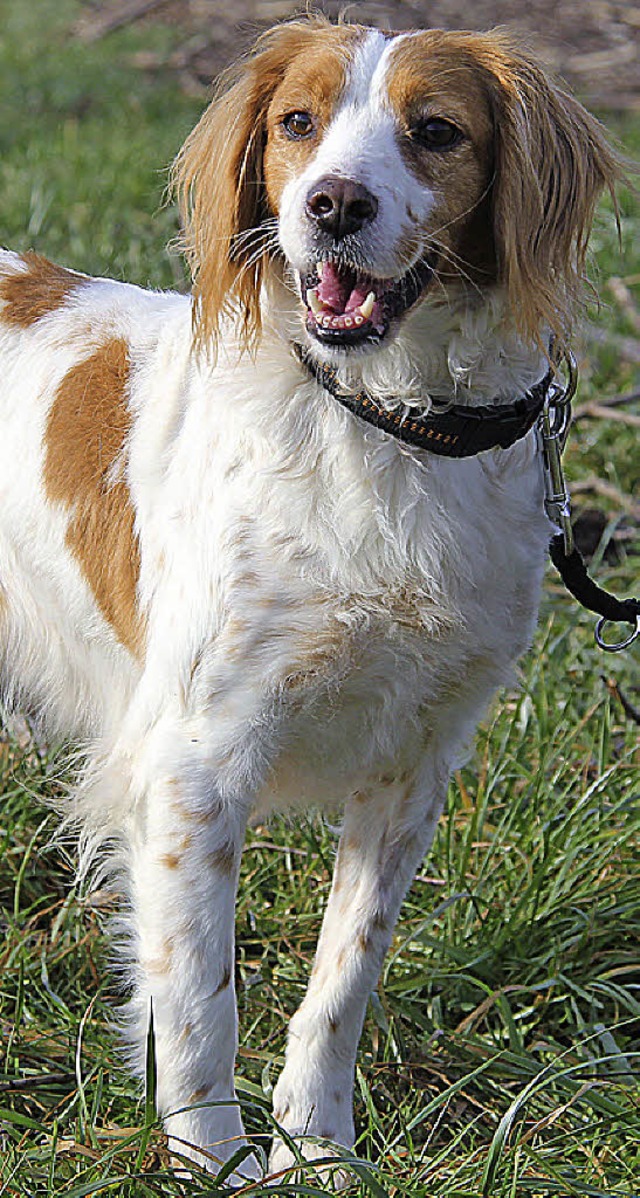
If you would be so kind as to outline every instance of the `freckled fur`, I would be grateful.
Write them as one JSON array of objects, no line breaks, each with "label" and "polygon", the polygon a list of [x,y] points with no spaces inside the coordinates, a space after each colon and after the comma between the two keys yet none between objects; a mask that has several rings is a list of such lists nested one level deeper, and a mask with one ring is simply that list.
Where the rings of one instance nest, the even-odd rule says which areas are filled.
[{"label": "freckled fur", "polygon": [[221,873],[230,875],[234,872],[236,863],[236,847],[233,841],[229,841],[216,848],[209,856],[209,863],[211,867]]},{"label": "freckled fur", "polygon": [[[512,400],[545,373],[548,330],[566,335],[577,309],[594,203],[622,172],[598,124],[503,33],[390,35],[310,17],[275,28],[220,82],[211,105],[177,157],[174,173],[194,278],[193,297],[146,292],[125,284],[76,276],[36,258],[0,251],[0,673],[4,706],[24,703],[56,737],[88,745],[68,817],[79,825],[83,863],[103,845],[124,888],[131,994],[126,1023],[132,1065],[142,1077],[148,1017],[153,1002],[160,1110],[172,1145],[213,1171],[245,1142],[232,1079],[238,1036],[233,968],[235,886],[247,819],[274,808],[342,807],[343,823],[333,882],[307,993],[294,1017],[273,1107],[289,1133],[355,1143],[351,1103],[358,1037],[404,896],[431,842],[450,776],[467,751],[477,720],[532,638],[551,527],[543,512],[540,461],[533,434],[509,450],[455,463],[414,451],[352,417],[312,381],[290,348],[308,335],[296,277],[315,263],[314,235],[304,203],[310,186],[330,170],[375,192],[377,216],[355,235],[348,249],[372,278],[396,278],[434,246],[440,257],[426,296],[375,351],[348,355],[312,344],[348,388],[366,387],[382,404],[425,412],[436,397],[470,405]],[[450,156],[427,157],[411,141],[412,122],[426,104],[460,123],[466,138]],[[283,138],[281,118],[292,106],[312,109],[314,137],[296,145]],[[257,1159],[248,1155],[229,1180],[238,1186],[260,1173]],[[277,1171],[295,1164],[287,1146],[275,1139],[270,1166]]]},{"label": "freckled fur", "polygon": [[230,966],[227,966],[224,971],[221,979],[218,985],[214,991],[214,996],[216,996],[228,987],[232,978],[232,970]]},{"label": "freckled fur", "polygon": [[179,854],[174,852],[162,854],[161,863],[166,866],[166,868],[173,870],[178,868],[180,864],[181,858]]}]

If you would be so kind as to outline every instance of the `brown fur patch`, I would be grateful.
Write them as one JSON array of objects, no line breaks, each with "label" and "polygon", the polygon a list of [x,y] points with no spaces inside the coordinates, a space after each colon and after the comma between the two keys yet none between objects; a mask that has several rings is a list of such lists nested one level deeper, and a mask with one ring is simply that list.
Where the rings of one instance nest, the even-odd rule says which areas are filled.
[{"label": "brown fur patch", "polygon": [[226,966],[219,984],[213,992],[213,996],[216,996],[228,988],[232,979],[232,969],[230,966]]},{"label": "brown fur patch", "polygon": [[181,859],[181,855],[175,852],[171,852],[162,855],[160,859],[160,864],[171,870],[175,870],[180,867]]},{"label": "brown fur patch", "polygon": [[135,653],[139,650],[142,631],[136,596],[140,562],[138,541],[134,531],[134,512],[126,480],[116,476],[118,460],[125,448],[131,422],[126,400],[129,371],[128,347],[123,340],[115,339],[105,344],[69,371],[60,384],[48,418],[45,437],[46,453],[44,480],[48,498],[69,508],[70,518],[66,540],[84,575],[106,620],[110,623],[122,644]]},{"label": "brown fur patch", "polygon": [[[393,53],[388,80],[389,98],[399,122],[398,144],[406,165],[435,196],[435,207],[429,219],[427,232],[435,248],[440,248],[439,278],[470,277],[485,285],[495,279],[496,267],[490,211],[487,196],[493,168],[493,125],[488,90],[468,48],[457,36],[437,31],[429,31],[401,42]],[[452,149],[440,152],[426,149],[414,134],[419,122],[429,117],[447,118],[465,134],[463,140]],[[404,234],[407,261],[415,254],[415,231],[412,237],[410,224]]]},{"label": "brown fur patch", "polygon": [[190,1106],[203,1101],[207,1096],[209,1092],[209,1087],[200,1087],[190,1094],[187,1104]]},{"label": "brown fur patch", "polygon": [[[319,15],[284,23],[260,36],[250,57],[222,75],[216,96],[185,143],[174,164],[172,176],[185,221],[184,246],[193,270],[197,343],[203,345],[218,338],[222,319],[237,303],[243,316],[245,342],[253,345],[261,330],[260,288],[270,256],[260,227],[270,214],[268,189],[274,202],[283,180],[283,164],[272,157],[270,189],[265,186],[264,160],[268,137],[267,121],[274,98],[290,71],[301,71],[296,86],[296,103],[321,101],[326,112],[328,89],[314,80],[316,55],[321,59],[335,87],[345,72],[333,65],[361,32],[357,27],[335,27]],[[295,154],[292,141],[288,152]]]},{"label": "brown fur patch", "polygon": [[364,954],[368,953],[371,945],[369,934],[360,932],[357,939],[359,950]]},{"label": "brown fur patch", "polygon": [[63,305],[72,292],[88,281],[86,277],[55,264],[34,252],[28,251],[21,256],[29,269],[9,273],[0,279],[0,301],[4,301],[5,306],[0,312],[0,318],[4,323],[17,328],[27,329]]},{"label": "brown fur patch", "polygon": [[[281,82],[274,95],[267,114],[267,140],[264,156],[264,175],[267,195],[271,209],[277,213],[283,190],[288,182],[304,170],[309,159],[315,154],[344,91],[349,63],[356,40],[362,35],[355,27],[343,26],[339,28],[331,27],[316,31],[310,48],[311,53],[298,53],[288,65]],[[307,138],[296,140],[289,137],[282,126],[282,120],[287,115],[297,111],[310,113],[314,121],[314,132]]]},{"label": "brown fur patch", "polygon": [[[608,145],[602,127],[505,33],[446,33],[432,29],[400,43],[392,58],[388,82],[390,98],[399,120],[401,148],[408,166],[435,192],[436,206],[428,230],[442,250],[439,276],[466,274],[482,285],[497,279],[507,287],[510,304],[520,332],[541,345],[545,325],[563,338],[571,332],[573,312],[582,290],[586,249],[596,202],[604,188],[612,193],[624,174],[622,163]],[[421,116],[449,117],[465,135],[458,145],[443,152],[425,150],[411,134]]]},{"label": "brown fur patch", "polygon": [[[201,809],[190,807],[180,793],[173,793],[169,799],[169,805],[176,818],[192,824],[205,826],[220,816],[223,806],[220,800],[211,801],[209,807]],[[176,789],[180,789],[183,784],[176,782]]]},{"label": "brown fur patch", "polygon": [[236,845],[233,841],[229,840],[222,844],[216,849],[207,855],[207,862],[210,867],[223,874],[230,875],[234,873],[236,865],[237,857]]}]

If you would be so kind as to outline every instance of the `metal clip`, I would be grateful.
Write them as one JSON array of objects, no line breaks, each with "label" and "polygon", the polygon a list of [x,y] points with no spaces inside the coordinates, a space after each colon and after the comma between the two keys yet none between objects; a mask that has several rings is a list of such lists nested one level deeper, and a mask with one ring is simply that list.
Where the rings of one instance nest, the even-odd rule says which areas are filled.
[{"label": "metal clip", "polygon": [[562,455],[566,442],[571,421],[571,402],[577,386],[577,369],[575,359],[569,351],[561,356],[569,374],[565,385],[557,377],[551,382],[543,410],[537,423],[539,442],[543,455],[545,495],[544,506],[549,519],[561,530],[564,540],[564,549],[567,556],[573,551],[574,543],[571,521],[571,502],[562,467]]},{"label": "metal clip", "polygon": [[616,642],[608,642],[603,639],[603,634],[605,626],[612,621],[602,618],[596,624],[595,635],[596,642],[600,648],[608,652],[619,652],[632,644],[640,635],[640,615],[638,615],[635,626],[631,633],[624,639]]}]

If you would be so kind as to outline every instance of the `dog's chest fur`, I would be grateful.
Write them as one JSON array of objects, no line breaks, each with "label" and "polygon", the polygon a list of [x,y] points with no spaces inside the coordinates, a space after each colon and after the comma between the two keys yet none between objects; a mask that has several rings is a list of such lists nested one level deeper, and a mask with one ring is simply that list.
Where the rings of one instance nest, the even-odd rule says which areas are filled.
[{"label": "dog's chest fur", "polygon": [[[131,441],[131,471],[143,545],[141,596],[147,604],[148,668],[159,703],[165,702],[164,680],[182,679],[180,699],[185,715],[211,711],[218,753],[234,777],[255,760],[256,741],[263,742],[264,802],[334,802],[399,760],[409,766],[424,750],[425,739],[444,736],[448,752],[468,736],[480,708],[528,643],[533,627],[548,530],[542,507],[540,469],[532,438],[512,450],[476,460],[452,462],[416,453],[364,426],[309,381],[284,344],[266,341],[255,366],[207,369],[188,380],[189,400],[185,406],[186,374],[174,352],[172,404],[167,404],[166,360],[156,362],[164,381],[162,421],[153,410],[154,371]],[[183,627],[175,625],[175,611],[187,612]]]},{"label": "dog's chest fur", "polygon": [[[65,734],[107,733],[130,703],[132,748],[167,708],[211,742],[212,761],[236,785],[244,783],[268,802],[334,802],[393,762],[411,765],[428,740],[443,736],[449,757],[466,737],[492,689],[503,680],[531,637],[548,532],[542,506],[540,468],[533,438],[510,450],[467,461],[449,461],[407,449],[346,413],[307,376],[279,335],[266,336],[256,359],[230,367],[231,346],[213,368],[190,352],[188,300],[147,295],[124,285],[93,283],[71,313],[59,312],[23,338],[35,345],[43,368],[36,386],[22,392],[20,438],[43,436],[56,391],[58,346],[66,343],[66,371],[81,359],[74,330],[89,321],[98,339],[120,338],[128,345],[130,431],[110,474],[127,477],[141,557],[137,596],[143,643],[135,660],[126,659],[64,548],[65,516],[31,489],[21,498],[25,472],[5,470],[6,511],[17,513],[14,535],[27,568],[14,585],[30,592],[31,644],[42,628],[41,653],[31,657],[43,706],[55,643],[49,630],[55,593],[66,596],[55,613],[67,660]],[[30,561],[29,511],[38,508],[51,547],[38,564]],[[29,675],[29,662],[19,660],[24,637],[17,626],[8,642],[22,678]],[[114,289],[120,304],[118,326],[110,320]],[[82,679],[87,672],[95,680],[87,701]],[[25,601],[9,605],[10,612],[25,611]]]}]

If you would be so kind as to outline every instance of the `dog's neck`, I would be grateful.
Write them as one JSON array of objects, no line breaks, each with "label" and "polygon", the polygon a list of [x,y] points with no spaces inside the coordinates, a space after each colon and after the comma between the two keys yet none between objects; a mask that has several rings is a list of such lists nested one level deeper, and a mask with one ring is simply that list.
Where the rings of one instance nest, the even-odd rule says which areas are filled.
[{"label": "dog's neck", "polygon": [[[401,404],[420,412],[427,412],[434,403],[451,402],[472,406],[489,402],[511,402],[541,378],[548,370],[548,362],[539,348],[525,344],[518,335],[507,308],[503,291],[495,287],[482,292],[460,292],[452,297],[438,297],[421,305],[408,315],[395,339],[375,352],[357,353],[348,358],[310,342],[301,329],[299,307],[291,305],[291,289],[288,293],[287,317],[277,320],[278,333],[291,344],[302,343],[317,359],[335,367],[340,387],[349,393],[364,389],[382,407]],[[273,296],[267,295],[268,311],[279,311]]]}]

